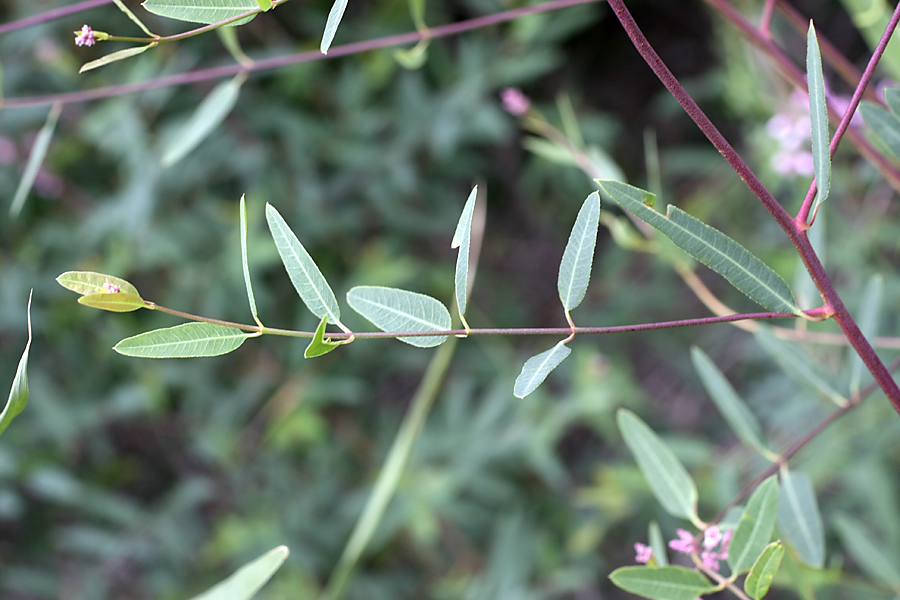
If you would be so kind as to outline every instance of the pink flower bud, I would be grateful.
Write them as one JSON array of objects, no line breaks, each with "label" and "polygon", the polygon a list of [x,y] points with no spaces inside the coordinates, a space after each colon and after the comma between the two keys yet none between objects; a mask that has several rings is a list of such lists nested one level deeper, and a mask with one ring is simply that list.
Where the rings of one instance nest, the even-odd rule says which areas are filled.
[{"label": "pink flower bud", "polygon": [[505,88],[501,93],[502,102],[505,110],[515,116],[522,116],[527,113],[530,107],[530,101],[526,95],[520,90],[516,88]]},{"label": "pink flower bud", "polygon": [[74,32],[75,36],[75,44],[78,46],[91,46],[95,44],[97,40],[93,30],[89,26],[85,24],[80,31]]}]

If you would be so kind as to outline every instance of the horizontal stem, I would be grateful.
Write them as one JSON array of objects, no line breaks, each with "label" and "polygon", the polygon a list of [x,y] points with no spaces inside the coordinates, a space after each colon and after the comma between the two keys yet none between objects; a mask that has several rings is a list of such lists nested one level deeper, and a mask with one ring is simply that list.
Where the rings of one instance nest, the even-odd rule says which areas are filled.
[{"label": "horizontal stem", "polygon": [[85,0],[85,1],[62,7],[35,15],[0,25],[0,35],[67,16],[112,3],[113,0]]}]

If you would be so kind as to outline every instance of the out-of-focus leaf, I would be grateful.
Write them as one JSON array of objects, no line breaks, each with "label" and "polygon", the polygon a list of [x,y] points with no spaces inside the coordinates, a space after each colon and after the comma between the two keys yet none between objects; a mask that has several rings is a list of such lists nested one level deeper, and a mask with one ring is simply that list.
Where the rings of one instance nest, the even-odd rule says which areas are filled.
[{"label": "out-of-focus leaf", "polygon": [[253,335],[232,327],[202,322],[191,322],[168,328],[154,330],[121,340],[113,349],[119,353],[128,356],[146,358],[186,358],[219,356],[235,350],[249,337]]},{"label": "out-of-focus leaf", "polygon": [[[451,326],[451,316],[446,307],[437,300],[429,296],[405,290],[376,286],[357,286],[348,291],[347,300],[352,308],[383,331],[392,332],[447,331]],[[418,336],[414,337],[401,337],[397,339],[412,345],[425,348],[439,345],[446,340],[448,336]]]},{"label": "out-of-focus leaf", "polygon": [[844,546],[859,567],[873,578],[889,586],[895,590],[900,590],[900,569],[897,565],[896,558],[890,551],[882,547],[870,537],[862,523],[846,515],[838,514],[833,522]]},{"label": "out-of-focus leaf", "polygon": [[698,571],[677,566],[653,567],[632,566],[616,569],[609,576],[613,583],[625,591],[656,600],[696,600],[699,596],[716,591],[715,587]]},{"label": "out-of-focus leaf", "polygon": [[802,473],[792,472],[785,469],[781,474],[781,491],[778,509],[778,526],[780,531],[791,544],[803,562],[818,569],[824,565],[825,550],[824,535],[821,517],[812,484],[807,476]]},{"label": "out-of-focus leaf", "polygon": [[123,279],[105,274],[87,271],[68,271],[57,277],[57,282],[64,287],[83,296],[110,292],[110,286],[118,287],[119,293],[140,296],[136,288],[129,282]]},{"label": "out-of-focus leaf", "polygon": [[341,345],[346,342],[334,342],[330,339],[324,338],[327,321],[327,317],[323,316],[316,330],[313,338],[304,353],[304,358],[312,358],[324,355],[334,350],[336,347]]},{"label": "out-of-focus leaf", "polygon": [[335,1],[328,15],[325,28],[320,46],[321,53],[326,54],[331,45],[346,8],[348,4],[348,0],[335,0]]},{"label": "out-of-focus leaf", "polygon": [[457,305],[461,319],[465,325],[464,315],[466,310],[467,302],[469,255],[471,236],[472,221],[477,194],[477,185],[472,190],[465,204],[456,229],[451,242],[451,248],[459,248],[455,274],[455,290]]},{"label": "out-of-focus leaf", "polygon": [[827,378],[798,347],[795,343],[782,340],[774,336],[767,327],[761,326],[755,333],[756,340],[786,374],[799,383],[807,387],[816,393],[840,406],[846,405],[847,401]]},{"label": "out-of-focus leaf", "polygon": [[731,567],[733,574],[740,574],[750,569],[769,543],[774,529],[778,511],[778,499],[779,493],[777,477],[771,476],[758,486],[748,500],[747,506],[733,535],[728,551],[728,562]]},{"label": "out-of-focus leaf", "polygon": [[572,351],[561,341],[552,348],[528,359],[523,366],[522,370],[514,383],[514,396],[523,398],[534,391],[546,378]]},{"label": "out-of-focus leaf", "polygon": [[648,527],[648,534],[649,544],[652,549],[654,557],[658,566],[668,566],[668,560],[666,550],[666,546],[659,524],[654,519]]},{"label": "out-of-focus leaf", "polygon": [[[863,293],[863,300],[856,320],[860,330],[866,338],[871,340],[877,333],[879,317],[883,292],[883,276],[875,275],[870,280]],[[851,346],[848,350],[850,365],[850,377],[849,390],[851,394],[855,394],[859,391],[862,376],[865,371],[864,363]]]},{"label": "out-of-focus leaf", "polygon": [[577,216],[561,261],[558,278],[558,292],[566,314],[580,304],[584,297],[589,284],[599,222],[600,208],[600,198],[598,192],[592,192],[585,200]]},{"label": "out-of-focus leaf", "polygon": [[696,509],[698,494],[697,489],[691,477],[672,452],[652,430],[638,416],[626,409],[620,409],[617,414],[617,422],[624,440],[634,456],[647,482],[655,496],[665,510],[674,516],[687,519],[693,522],[697,520]]},{"label": "out-of-focus leaf", "polygon": [[217,85],[201,103],[170,145],[162,158],[162,163],[164,167],[170,166],[179,161],[196,147],[221,124],[236,104],[242,83],[246,79],[246,75],[242,73],[230,80]]},{"label": "out-of-focus leaf", "polygon": [[9,212],[11,217],[18,216],[33,185],[42,164],[46,156],[63,104],[56,103],[52,106],[45,123],[37,135],[33,145],[21,179],[14,195]]},{"label": "out-of-focus leaf", "polygon": [[281,566],[290,552],[286,546],[279,546],[241,567],[227,578],[201,594],[194,597],[190,600],[250,600],[261,589]]},{"label": "out-of-focus leaf", "polygon": [[859,111],[871,132],[881,140],[887,148],[893,153],[895,157],[900,158],[900,118],[895,114],[888,111],[873,103],[867,102],[862,102],[859,107]]},{"label": "out-of-focus leaf", "polygon": [[251,282],[248,259],[247,240],[247,222],[245,198],[243,194],[240,200],[240,219],[242,263],[242,267],[248,299],[252,316],[258,323],[258,317],[257,308]]},{"label": "out-of-focus leaf", "polygon": [[900,87],[890,87],[885,89],[883,94],[885,102],[893,113],[896,115],[900,115]]},{"label": "out-of-focus leaf", "polygon": [[79,69],[79,73],[83,73],[106,65],[115,62],[136,56],[158,45],[158,42],[153,42],[143,46],[133,47],[114,52],[95,60],[87,62]]},{"label": "out-of-focus leaf", "polygon": [[767,594],[773,579],[779,568],[784,555],[784,548],[779,540],[768,545],[759,556],[745,579],[744,588],[748,595],[755,600],[760,600]]},{"label": "out-of-focus leaf", "polygon": [[811,123],[811,143],[816,183],[818,191],[811,213],[814,215],[820,204],[826,200],[829,194],[831,181],[831,162],[829,148],[828,118],[821,56],[814,26],[810,21],[807,42],[807,55],[806,59]]},{"label": "out-of-focus leaf", "polygon": [[154,37],[154,35],[138,17],[126,6],[122,0],[114,0],[117,7],[145,33],[150,37]]},{"label": "out-of-focus leaf", "polygon": [[[256,0],[145,0],[141,5],[148,11],[161,16],[188,22],[208,24],[214,24],[253,10],[257,10],[261,7]],[[256,15],[252,15],[244,19],[239,20],[228,25],[234,26],[243,25],[253,19]]]},{"label": "out-of-focus leaf", "polygon": [[404,68],[408,70],[416,70],[422,67],[428,59],[428,49],[430,45],[430,40],[423,39],[411,48],[402,50],[394,50],[393,55],[394,59]]},{"label": "out-of-focus leaf", "polygon": [[0,435],[7,428],[14,418],[24,410],[29,397],[29,391],[27,371],[32,333],[30,310],[32,296],[30,292],[26,313],[28,333],[28,337],[25,348],[18,364],[7,402],[0,414]]},{"label": "out-of-focus leaf", "polygon": [[104,292],[102,293],[85,295],[78,298],[79,303],[90,307],[113,312],[129,312],[146,307],[145,301],[140,296],[124,293],[114,293]]}]

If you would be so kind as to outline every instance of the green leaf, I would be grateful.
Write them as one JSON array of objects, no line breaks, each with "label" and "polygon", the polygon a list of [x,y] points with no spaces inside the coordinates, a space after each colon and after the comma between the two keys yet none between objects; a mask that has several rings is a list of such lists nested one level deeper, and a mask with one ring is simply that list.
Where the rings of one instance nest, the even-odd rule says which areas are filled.
[{"label": "green leaf", "polygon": [[560,341],[553,348],[529,358],[524,364],[521,372],[514,383],[514,395],[519,398],[523,398],[533,392],[560,363],[571,353],[571,349],[566,346],[564,342]]},{"label": "green leaf", "polygon": [[821,372],[797,344],[776,338],[767,327],[760,326],[755,333],[756,340],[760,345],[773,359],[784,372],[789,377],[816,393],[842,407],[846,405],[847,401],[837,390],[835,386],[829,381],[825,374]]},{"label": "green leaf", "polygon": [[769,543],[774,529],[778,511],[778,499],[779,493],[777,477],[771,476],[758,486],[748,500],[747,506],[733,535],[728,551],[728,562],[732,570],[732,574],[740,574],[750,569],[758,557]]},{"label": "green leaf", "polygon": [[227,50],[238,63],[245,67],[251,67],[253,63],[252,59],[243,51],[237,36],[236,28],[232,27],[221,27],[216,29],[216,33]]},{"label": "green leaf", "polygon": [[597,180],[603,191],[623,207],[658,230],[689,254],[721,275],[740,291],[762,306],[772,311],[801,314],[786,283],[779,275],[737,242],[716,229],[705,224],[672,205],[668,206],[667,217],[662,216],[644,203],[655,203],[655,195],[629,185],[615,181]]},{"label": "green leaf", "polygon": [[816,183],[818,190],[812,211],[814,215],[820,204],[826,200],[829,194],[831,181],[831,161],[829,147],[829,134],[827,108],[821,57],[815,29],[810,21],[807,40],[807,55],[806,59],[811,123],[811,143]]},{"label": "green leaf", "polygon": [[477,194],[477,185],[472,190],[465,204],[451,242],[451,248],[459,248],[456,265],[455,278],[455,290],[457,305],[461,319],[465,313],[467,304],[469,257],[472,221]]},{"label": "green leaf", "polygon": [[248,299],[252,316],[258,323],[258,316],[254,293],[252,287],[248,260],[247,239],[247,222],[245,198],[242,194],[240,201],[240,222],[242,263],[242,267]]},{"label": "green leaf", "polygon": [[[876,335],[877,331],[883,293],[883,276],[875,275],[869,281],[863,294],[863,300],[856,320],[863,335],[870,340]],[[850,380],[849,389],[851,394],[857,394],[860,389],[862,375],[865,371],[864,363],[854,349],[848,348],[850,367]]]},{"label": "green leaf", "polygon": [[695,368],[700,376],[704,386],[727,422],[740,440],[746,445],[761,451],[765,451],[765,446],[762,441],[762,430],[756,418],[721,372],[706,354],[696,346],[691,348],[691,357]]},{"label": "green leaf", "polygon": [[279,546],[241,567],[227,578],[201,594],[194,597],[190,600],[249,600],[263,587],[284,562],[289,554],[287,546]]},{"label": "green leaf", "polygon": [[120,293],[140,296],[136,288],[129,282],[123,279],[105,274],[87,271],[69,271],[58,276],[56,280],[60,285],[83,296],[110,292],[109,285],[118,287]]},{"label": "green leaf", "polygon": [[862,102],[859,107],[859,111],[868,127],[875,136],[880,140],[895,157],[900,158],[900,117],[888,111],[873,103],[867,102]]},{"label": "green leaf", "polygon": [[333,292],[318,267],[276,209],[267,203],[266,208],[266,217],[272,236],[287,272],[297,292],[309,310],[318,318],[328,315],[329,323],[340,324],[340,309]]},{"label": "green leaf", "polygon": [[430,40],[426,39],[421,39],[418,43],[411,48],[402,50],[394,50],[393,57],[402,68],[409,70],[416,70],[422,67],[428,59],[428,49],[430,45]]},{"label": "green leaf", "polygon": [[654,495],[666,511],[675,516],[693,521],[697,520],[696,510],[698,494],[693,480],[672,452],[652,430],[638,416],[626,409],[620,409],[617,413],[617,422],[624,441],[635,457],[640,468]]},{"label": "green leaf", "polygon": [[106,65],[115,62],[123,60],[140,54],[151,48],[157,46],[159,42],[153,42],[143,46],[133,47],[114,52],[95,60],[87,62],[79,68],[79,73],[83,73]]},{"label": "green leaf", "polygon": [[[446,307],[437,300],[429,296],[399,289],[375,286],[357,286],[348,291],[347,300],[352,308],[383,331],[392,332],[447,331],[451,326],[451,316]],[[414,346],[426,348],[439,345],[446,340],[448,336],[418,336],[414,337],[401,337],[397,339]]]},{"label": "green leaf", "polygon": [[823,568],[825,551],[823,526],[813,487],[808,477],[802,473],[791,472],[785,469],[781,474],[781,496],[778,508],[778,527],[782,534],[792,545],[803,562],[815,568]]},{"label": "green leaf", "polygon": [[335,342],[330,339],[325,339],[324,336],[328,318],[323,316],[316,330],[313,338],[304,353],[304,358],[312,358],[324,355],[332,351],[337,347],[347,342],[344,341]]},{"label": "green leaf", "polygon": [[748,595],[755,600],[759,600],[767,594],[773,579],[779,568],[784,555],[784,548],[779,540],[768,545],[759,556],[745,579],[744,588]]},{"label": "green leaf", "polygon": [[168,328],[154,330],[121,340],[113,349],[119,353],[128,356],[147,358],[179,358],[208,357],[226,354],[238,348],[249,337],[253,335],[232,327],[202,322],[191,322]]},{"label": "green leaf", "polygon": [[600,198],[598,192],[593,192],[585,200],[578,214],[562,258],[558,278],[558,290],[560,298],[566,313],[578,306],[584,298],[589,283],[598,229],[600,210]]},{"label": "green leaf", "polygon": [[32,333],[30,309],[31,305],[32,294],[30,293],[26,312],[27,318],[28,337],[25,348],[18,364],[6,405],[0,413],[0,434],[6,429],[15,417],[23,411],[29,398],[29,392],[27,370]]},{"label": "green leaf", "polygon": [[896,557],[892,557],[891,553],[870,537],[862,523],[846,515],[838,514],[834,520],[834,524],[844,546],[859,567],[871,577],[889,586],[895,590],[900,590],[900,570],[897,566]]},{"label": "green leaf", "polygon": [[271,8],[272,4],[272,0],[256,0],[259,6],[262,11],[267,11]]},{"label": "green leaf", "polygon": [[885,102],[893,113],[896,115],[900,115],[900,87],[892,87],[888,88],[885,88],[883,94]]},{"label": "green leaf", "polygon": [[652,549],[654,558],[658,566],[667,566],[668,562],[666,546],[659,524],[654,520],[648,525],[648,536],[649,544]]},{"label": "green leaf", "polygon": [[9,215],[14,218],[19,214],[31,190],[38,173],[47,153],[63,104],[55,103],[52,107],[44,124],[36,137],[23,173],[10,206]]},{"label": "green leaf", "polygon": [[[214,24],[260,8],[256,0],[146,0],[141,4],[147,11],[161,16],[183,21],[206,24]],[[244,25],[257,15],[252,15],[228,25],[232,26]]]},{"label": "green leaf", "polygon": [[348,0],[335,0],[335,1],[328,15],[325,28],[320,46],[321,53],[326,54],[331,45],[346,8],[348,4]]},{"label": "green leaf", "polygon": [[166,167],[177,163],[220,126],[236,104],[242,83],[246,79],[246,75],[242,73],[229,81],[218,84],[199,105],[189,120],[185,124],[166,151],[162,159],[162,166]]},{"label": "green leaf", "polygon": [[630,566],[617,569],[610,574],[611,581],[620,588],[628,592],[656,600],[696,600],[699,596],[716,591],[717,587],[712,585],[704,576],[697,571],[676,566],[652,567]]},{"label": "green leaf", "polygon": [[145,307],[146,303],[140,296],[132,294],[101,292],[103,293],[85,295],[78,298],[78,303],[91,307],[113,312],[131,312]]},{"label": "green leaf", "polygon": [[151,37],[155,37],[154,35],[138,17],[120,0],[114,0],[117,7],[144,32],[147,36]]}]

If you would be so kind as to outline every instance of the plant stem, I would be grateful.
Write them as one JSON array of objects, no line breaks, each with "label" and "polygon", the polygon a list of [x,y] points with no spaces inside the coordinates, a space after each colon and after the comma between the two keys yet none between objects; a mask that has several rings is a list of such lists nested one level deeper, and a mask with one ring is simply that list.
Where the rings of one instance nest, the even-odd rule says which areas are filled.
[{"label": "plant stem", "polygon": [[85,0],[85,1],[62,7],[35,15],[0,25],[0,35],[31,26],[47,22],[94,8],[112,3],[113,0]]}]

